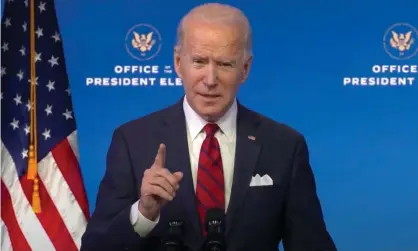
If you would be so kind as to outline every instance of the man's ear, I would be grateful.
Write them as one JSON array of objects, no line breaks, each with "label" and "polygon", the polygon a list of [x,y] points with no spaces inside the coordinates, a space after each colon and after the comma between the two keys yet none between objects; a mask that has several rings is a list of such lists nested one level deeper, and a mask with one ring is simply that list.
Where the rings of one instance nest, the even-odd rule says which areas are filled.
[{"label": "man's ear", "polygon": [[248,77],[252,63],[253,58],[251,55],[246,61],[243,66],[244,68],[241,81],[243,82],[241,83],[245,82]]},{"label": "man's ear", "polygon": [[176,45],[174,48],[174,67],[177,74],[181,79],[182,77],[181,70],[181,50],[180,46]]}]

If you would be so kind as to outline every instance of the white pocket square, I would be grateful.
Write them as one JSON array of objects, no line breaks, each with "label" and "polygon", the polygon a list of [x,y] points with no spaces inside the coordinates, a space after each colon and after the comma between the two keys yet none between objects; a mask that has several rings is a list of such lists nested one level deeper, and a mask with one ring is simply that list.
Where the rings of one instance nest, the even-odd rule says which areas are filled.
[{"label": "white pocket square", "polygon": [[266,174],[262,177],[258,174],[254,176],[253,176],[250,183],[250,187],[255,186],[269,186],[273,185],[273,181],[270,176]]}]

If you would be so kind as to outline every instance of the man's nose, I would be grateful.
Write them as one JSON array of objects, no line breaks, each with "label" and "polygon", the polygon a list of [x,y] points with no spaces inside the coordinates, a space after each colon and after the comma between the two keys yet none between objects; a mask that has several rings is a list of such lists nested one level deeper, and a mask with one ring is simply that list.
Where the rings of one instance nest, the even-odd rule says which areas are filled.
[{"label": "man's nose", "polygon": [[209,64],[207,68],[207,71],[205,80],[205,84],[209,86],[213,86],[217,84],[218,79],[218,75],[216,66],[212,64]]}]

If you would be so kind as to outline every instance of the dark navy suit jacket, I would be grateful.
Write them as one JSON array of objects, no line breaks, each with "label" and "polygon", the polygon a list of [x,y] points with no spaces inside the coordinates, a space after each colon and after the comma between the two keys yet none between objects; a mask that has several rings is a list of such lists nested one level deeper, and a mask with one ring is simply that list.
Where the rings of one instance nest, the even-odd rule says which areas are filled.
[{"label": "dark navy suit jacket", "polygon": [[[167,223],[174,214],[186,221],[185,242],[191,250],[198,250],[203,242],[196,204],[188,151],[185,118],[181,100],[177,104],[125,124],[115,130],[107,156],[107,168],[100,185],[95,209],[82,240],[81,251],[103,250],[158,250],[159,243],[165,236],[168,228]],[[329,251],[337,249],[325,226],[321,206],[317,195],[314,177],[310,166],[307,146],[303,136],[288,126],[276,122],[244,107],[238,102],[236,155],[233,182],[230,201],[226,216],[226,239],[229,250],[267,251],[278,250],[278,244],[282,240],[286,251]],[[175,199],[162,208],[159,223],[146,238],[142,238],[134,231],[129,219],[131,207],[138,199],[144,171],[152,165],[160,143],[166,144],[166,166],[171,172],[182,171],[184,176]],[[263,175],[268,174],[274,182],[273,186],[249,187],[251,179],[256,174]],[[256,140],[251,140],[247,136],[254,136]]]}]

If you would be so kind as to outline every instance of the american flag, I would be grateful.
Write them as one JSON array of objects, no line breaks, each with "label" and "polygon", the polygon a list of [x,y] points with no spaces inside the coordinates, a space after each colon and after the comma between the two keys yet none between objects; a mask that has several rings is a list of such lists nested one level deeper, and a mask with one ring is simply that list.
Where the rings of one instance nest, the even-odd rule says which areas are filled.
[{"label": "american flag", "polygon": [[[77,140],[77,130],[71,100],[71,96],[64,57],[62,39],[57,21],[53,0],[6,0],[2,19],[1,42],[1,246],[1,250],[24,251],[28,250],[41,251],[57,250],[68,251],[80,249],[81,237],[85,230],[89,216],[88,205],[79,164]],[[35,143],[36,156],[34,168],[28,168],[31,142]],[[28,171],[35,171],[35,180],[28,175]],[[34,72],[31,58],[35,63]]]}]

